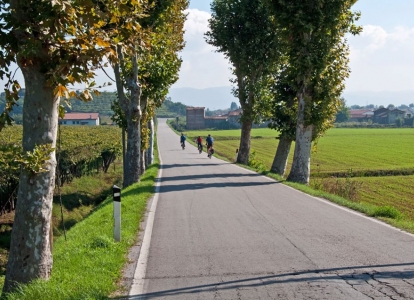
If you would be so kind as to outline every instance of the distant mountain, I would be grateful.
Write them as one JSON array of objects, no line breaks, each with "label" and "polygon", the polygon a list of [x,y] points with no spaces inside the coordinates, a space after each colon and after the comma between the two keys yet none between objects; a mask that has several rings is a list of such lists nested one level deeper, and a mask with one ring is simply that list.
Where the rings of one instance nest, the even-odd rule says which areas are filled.
[{"label": "distant mountain", "polygon": [[385,91],[377,92],[367,91],[345,92],[344,91],[343,96],[346,101],[346,105],[349,106],[355,105],[364,106],[371,104],[377,105],[378,106],[382,105],[386,107],[390,104],[397,106],[399,106],[403,104],[408,105],[414,102],[414,91],[410,91]]},{"label": "distant mountain", "polygon": [[[173,102],[180,102],[188,106],[203,107],[209,108],[211,110],[225,109],[230,107],[231,102],[236,102],[238,106],[240,101],[231,94],[232,87],[227,86],[202,89],[188,88],[172,88],[169,92],[169,96]],[[345,92],[343,93],[347,106],[357,105],[362,106],[373,104],[378,106],[382,105],[386,107],[390,104],[397,106],[404,104],[409,105],[410,103],[414,103],[414,90],[412,91],[389,91],[377,92],[367,91]]]},{"label": "distant mountain", "polygon": [[231,103],[234,102],[239,103],[238,99],[233,96],[231,92],[233,87],[227,86],[220,87],[216,87],[203,89],[187,88],[171,88],[167,97],[171,97],[171,101],[175,102],[180,102],[188,106],[199,107],[205,107],[211,110],[225,109],[230,108]]}]

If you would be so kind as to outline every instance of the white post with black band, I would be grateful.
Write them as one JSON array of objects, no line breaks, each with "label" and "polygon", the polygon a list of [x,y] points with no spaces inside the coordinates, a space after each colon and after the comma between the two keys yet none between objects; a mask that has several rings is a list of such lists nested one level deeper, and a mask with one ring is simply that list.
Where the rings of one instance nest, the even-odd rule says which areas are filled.
[{"label": "white post with black band", "polygon": [[114,237],[115,241],[119,242],[121,239],[121,190],[118,186],[114,185],[113,188],[113,194],[114,214]]}]

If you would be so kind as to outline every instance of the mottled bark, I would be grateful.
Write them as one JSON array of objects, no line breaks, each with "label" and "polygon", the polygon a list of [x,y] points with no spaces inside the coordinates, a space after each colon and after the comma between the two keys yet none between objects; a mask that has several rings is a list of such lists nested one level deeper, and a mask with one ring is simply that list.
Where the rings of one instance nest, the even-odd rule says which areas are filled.
[{"label": "mottled bark", "polygon": [[[123,175],[123,187],[126,187],[137,182],[139,182],[141,173],[140,166],[141,144],[141,134],[140,123],[142,115],[140,106],[141,88],[138,79],[138,69],[136,55],[131,56],[132,62],[132,72],[130,72],[126,79],[126,86],[124,87],[124,81],[122,80],[121,71],[125,71],[124,58],[122,51],[122,47],[118,44],[117,49],[119,63],[114,65],[114,74],[115,74],[117,90],[120,106],[124,113],[127,121],[127,147],[125,155]],[[129,98],[125,94],[124,88],[128,90],[129,92]]]},{"label": "mottled bark", "polygon": [[288,158],[290,152],[292,141],[291,139],[283,137],[280,137],[276,153],[271,167],[271,171],[279,175],[283,176],[285,175]]},{"label": "mottled bark", "polygon": [[154,127],[154,123],[153,118],[148,122],[148,126],[150,130],[150,137],[149,144],[149,148],[147,152],[147,159],[148,165],[153,164],[154,160],[154,132],[155,128]]},{"label": "mottled bark", "polygon": [[299,183],[305,184],[309,184],[310,170],[310,154],[312,145],[312,141],[313,125],[305,125],[305,89],[304,87],[298,95],[298,118],[296,132],[296,141],[293,161],[291,170],[287,180]]},{"label": "mottled bark", "polygon": [[248,164],[250,149],[250,142],[251,132],[253,121],[243,121],[242,124],[241,132],[241,136],[239,150],[237,158],[237,163],[245,164],[247,165]]},{"label": "mottled bark", "polygon": [[[55,183],[55,177],[56,161],[55,152],[52,152],[50,158],[46,164],[47,171],[37,174],[33,174],[23,169],[20,175],[18,197],[16,208],[5,281],[3,292],[11,291],[16,287],[16,283],[27,283],[37,278],[48,279],[51,273],[53,262],[51,250],[51,241],[50,237],[53,194]],[[26,90],[23,109],[23,138],[22,143],[24,151],[32,151],[36,145],[49,144],[55,148],[58,124],[58,109],[59,99],[53,94],[53,87],[47,87],[45,75],[34,66],[20,65],[25,81]]]},{"label": "mottled bark", "polygon": [[141,175],[145,173],[146,167],[146,150],[145,150],[141,152],[140,162],[141,174]]},{"label": "mottled bark", "polygon": [[126,129],[124,128],[122,128],[122,152],[123,164],[125,163],[126,159]]},{"label": "mottled bark", "polygon": [[133,117],[135,114],[134,109],[130,109],[126,114],[127,118],[127,148],[125,157],[126,161],[124,163],[124,169],[123,176],[124,174],[123,183],[123,187],[126,187],[137,182],[139,182],[141,173],[140,166],[141,141],[140,122],[134,121]]}]

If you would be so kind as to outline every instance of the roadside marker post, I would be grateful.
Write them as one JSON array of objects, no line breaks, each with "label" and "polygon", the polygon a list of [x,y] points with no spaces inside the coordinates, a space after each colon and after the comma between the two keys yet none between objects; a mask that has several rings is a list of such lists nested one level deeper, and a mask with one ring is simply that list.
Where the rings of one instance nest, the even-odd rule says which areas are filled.
[{"label": "roadside marker post", "polygon": [[115,241],[120,242],[121,238],[121,190],[118,186],[114,185],[113,188],[113,194],[114,214],[114,237]]}]

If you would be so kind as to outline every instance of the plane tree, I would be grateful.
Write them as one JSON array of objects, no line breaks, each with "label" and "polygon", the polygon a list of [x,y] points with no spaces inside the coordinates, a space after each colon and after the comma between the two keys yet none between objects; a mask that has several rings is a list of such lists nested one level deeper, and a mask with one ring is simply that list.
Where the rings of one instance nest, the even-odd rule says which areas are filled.
[{"label": "plane tree", "polygon": [[290,66],[284,65],[279,71],[274,74],[274,83],[271,88],[273,96],[272,100],[267,103],[268,107],[267,111],[269,112],[268,117],[265,119],[269,121],[268,127],[276,130],[280,133],[277,138],[279,141],[271,168],[271,171],[284,177],[286,169],[288,157],[290,152],[292,143],[295,139],[296,119],[297,114],[296,97],[296,92],[291,84],[292,78],[289,67]]},{"label": "plane tree", "polygon": [[358,34],[361,29],[354,23],[360,15],[351,11],[351,7],[357,0],[308,0],[293,2],[281,0],[268,0],[283,38],[287,46],[288,66],[294,71],[294,79],[291,86],[296,93],[296,104],[297,108],[294,158],[288,180],[305,184],[309,184],[310,166],[310,156],[312,145],[312,141],[329,127],[337,110],[339,97],[344,87],[344,79],[350,74],[347,66],[348,58],[348,51],[345,37],[346,33]]},{"label": "plane tree", "polygon": [[[0,117],[0,128],[12,122],[9,113],[18,98],[17,93],[21,85],[13,77],[12,64],[16,63],[21,70],[24,78],[25,91],[23,111],[23,135],[22,144],[26,159],[22,163],[12,236],[3,292],[13,291],[18,284],[27,283],[35,279],[49,279],[53,263],[51,248],[51,217],[56,165],[55,151],[60,98],[78,97],[84,100],[91,100],[93,91],[95,71],[101,64],[103,57],[114,58],[114,52],[111,46],[114,30],[122,31],[124,35],[132,34],[139,26],[138,21],[142,13],[145,2],[117,0],[100,1],[80,0],[75,1],[59,0],[48,1],[20,0],[0,0],[0,78],[8,80],[6,91],[6,106]],[[75,83],[86,83],[87,88],[79,94],[68,89]],[[124,24],[119,30],[110,24],[120,19]]]},{"label": "plane tree", "polygon": [[141,145],[142,149],[141,158],[141,173],[151,163],[153,155],[153,137],[154,131],[153,118],[155,115],[155,110],[162,105],[168,93],[170,86],[178,80],[178,73],[180,69],[182,61],[178,54],[184,47],[183,29],[186,18],[184,11],[188,6],[188,0],[173,0],[169,6],[165,7],[164,11],[151,21],[150,45],[147,49],[142,49],[138,59],[138,63],[140,67],[139,74],[139,78],[142,85],[141,108],[142,112],[141,127]]},{"label": "plane tree", "polygon": [[249,159],[251,130],[254,122],[258,122],[260,114],[257,103],[260,99],[266,81],[264,77],[270,72],[280,55],[278,47],[278,33],[274,24],[273,19],[265,2],[261,0],[213,0],[211,6],[212,16],[209,22],[209,31],[205,34],[207,43],[217,47],[217,52],[221,52],[231,62],[234,78],[230,80],[234,85],[233,93],[239,100],[242,111],[241,120],[241,136],[237,162],[247,164]]},{"label": "plane tree", "polygon": [[133,52],[126,52],[121,42],[115,47],[119,58],[113,64],[116,81],[118,100],[114,107],[117,115],[113,118],[121,120],[120,124],[125,127],[127,134],[127,144],[124,165],[124,174],[123,187],[128,186],[138,181],[145,168],[145,151],[149,144],[150,131],[148,127],[148,122],[155,113],[155,105],[160,106],[168,91],[169,86],[176,81],[181,62],[176,53],[184,47],[183,36],[183,25],[185,20],[184,9],[189,5],[187,0],[169,0],[167,1],[150,1],[150,8],[141,22],[141,33],[133,40],[135,44]]}]

